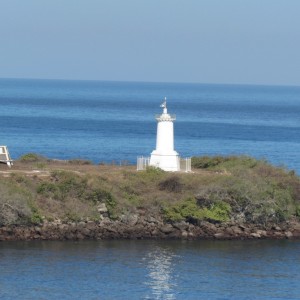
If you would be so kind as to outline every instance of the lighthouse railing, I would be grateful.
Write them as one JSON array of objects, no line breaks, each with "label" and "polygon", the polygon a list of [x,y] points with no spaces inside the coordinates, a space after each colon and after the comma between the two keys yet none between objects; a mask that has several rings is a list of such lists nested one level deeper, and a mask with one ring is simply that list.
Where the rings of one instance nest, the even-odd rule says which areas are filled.
[{"label": "lighthouse railing", "polygon": [[174,114],[156,114],[155,117],[156,120],[159,121],[175,121],[176,119],[176,115]]},{"label": "lighthouse railing", "polygon": [[191,172],[191,158],[189,157],[187,158],[180,158],[180,171],[183,172]]},{"label": "lighthouse railing", "polygon": [[150,163],[150,157],[146,157],[141,156],[137,157],[137,171],[139,171],[146,170]]},{"label": "lighthouse railing", "polygon": [[[192,171],[191,168],[191,159],[190,157],[186,158],[182,158],[178,157],[179,170],[178,171],[187,173]],[[137,156],[137,171],[142,171],[148,169],[146,168],[150,166],[150,157]]]}]

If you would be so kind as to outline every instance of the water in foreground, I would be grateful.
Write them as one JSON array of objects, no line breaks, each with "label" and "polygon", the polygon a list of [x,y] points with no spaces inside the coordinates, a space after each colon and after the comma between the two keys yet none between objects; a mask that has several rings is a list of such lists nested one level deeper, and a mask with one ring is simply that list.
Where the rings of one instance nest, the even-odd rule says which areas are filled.
[{"label": "water in foreground", "polygon": [[6,299],[299,299],[300,291],[300,241],[150,241],[140,241],[92,241],[70,242],[12,242],[0,243],[0,299]]}]

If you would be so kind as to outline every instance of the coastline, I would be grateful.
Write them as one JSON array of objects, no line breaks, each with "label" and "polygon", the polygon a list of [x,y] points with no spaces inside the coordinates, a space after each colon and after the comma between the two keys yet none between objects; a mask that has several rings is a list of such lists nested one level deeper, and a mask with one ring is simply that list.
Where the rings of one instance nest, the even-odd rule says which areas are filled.
[{"label": "coastline", "polygon": [[93,240],[126,239],[168,239],[199,240],[203,239],[210,240],[238,240],[261,239],[300,239],[300,222],[294,221],[277,224],[269,224],[265,226],[250,224],[225,223],[215,224],[206,221],[202,221],[197,226],[184,221],[175,223],[166,223],[153,217],[145,217],[133,215],[126,221],[113,221],[107,218],[99,222],[90,221],[77,223],[73,222],[64,223],[59,220],[52,222],[45,222],[44,224],[27,226],[25,225],[12,225],[0,227],[0,241],[20,241],[43,240]]}]

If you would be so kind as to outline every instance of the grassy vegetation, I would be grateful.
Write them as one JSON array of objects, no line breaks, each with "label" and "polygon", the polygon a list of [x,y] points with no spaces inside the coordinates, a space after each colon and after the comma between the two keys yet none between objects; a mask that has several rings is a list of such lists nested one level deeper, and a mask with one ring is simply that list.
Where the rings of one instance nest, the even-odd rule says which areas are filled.
[{"label": "grassy vegetation", "polygon": [[44,157],[38,154],[34,153],[29,153],[25,154],[19,158],[19,162],[20,161],[24,163],[41,162],[47,161],[47,158]]},{"label": "grassy vegetation", "polygon": [[263,224],[270,222],[278,222],[300,216],[300,179],[294,172],[272,166],[266,162],[247,157],[193,157],[192,162],[194,173],[169,173],[156,168],[149,168],[145,171],[137,172],[131,167],[125,167],[93,165],[84,161],[73,160],[71,163],[57,164],[39,156],[29,154],[23,156],[15,165],[13,170],[19,168],[23,170],[38,168],[37,163],[43,163],[43,176],[37,175],[25,176],[25,173],[12,173],[9,178],[0,177],[0,225],[26,223],[37,224],[45,220],[53,220],[57,218],[67,221],[94,220],[100,220],[101,216],[98,211],[98,205],[105,203],[108,210],[108,216],[114,220],[125,214],[136,213],[141,209],[150,215],[161,215],[166,221],[173,222],[183,220],[194,223],[204,220],[215,222],[224,222],[231,220]]},{"label": "grassy vegetation", "polygon": [[201,207],[197,202],[195,198],[188,198],[175,204],[167,206],[164,210],[165,218],[170,221],[187,221],[191,223],[196,223],[202,220],[207,220],[215,222],[222,222],[229,221],[230,217],[231,208],[229,204],[225,202],[220,201],[213,203],[208,207]]}]

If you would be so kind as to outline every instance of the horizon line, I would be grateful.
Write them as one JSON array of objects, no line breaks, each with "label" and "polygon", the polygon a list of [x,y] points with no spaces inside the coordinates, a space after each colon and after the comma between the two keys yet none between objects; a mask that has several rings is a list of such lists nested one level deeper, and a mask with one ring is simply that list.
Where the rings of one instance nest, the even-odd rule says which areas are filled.
[{"label": "horizon line", "polygon": [[300,87],[300,85],[288,84],[275,84],[253,83],[221,83],[199,82],[189,82],[185,81],[181,82],[177,81],[156,81],[134,80],[127,80],[95,79],[78,79],[56,78],[45,78],[25,77],[0,77],[0,80],[29,80],[52,81],[71,81],[94,82],[104,82],[135,83],[139,83],[162,84],[180,84],[203,85],[226,85],[231,86],[235,85],[244,86],[250,86],[273,87]]}]

